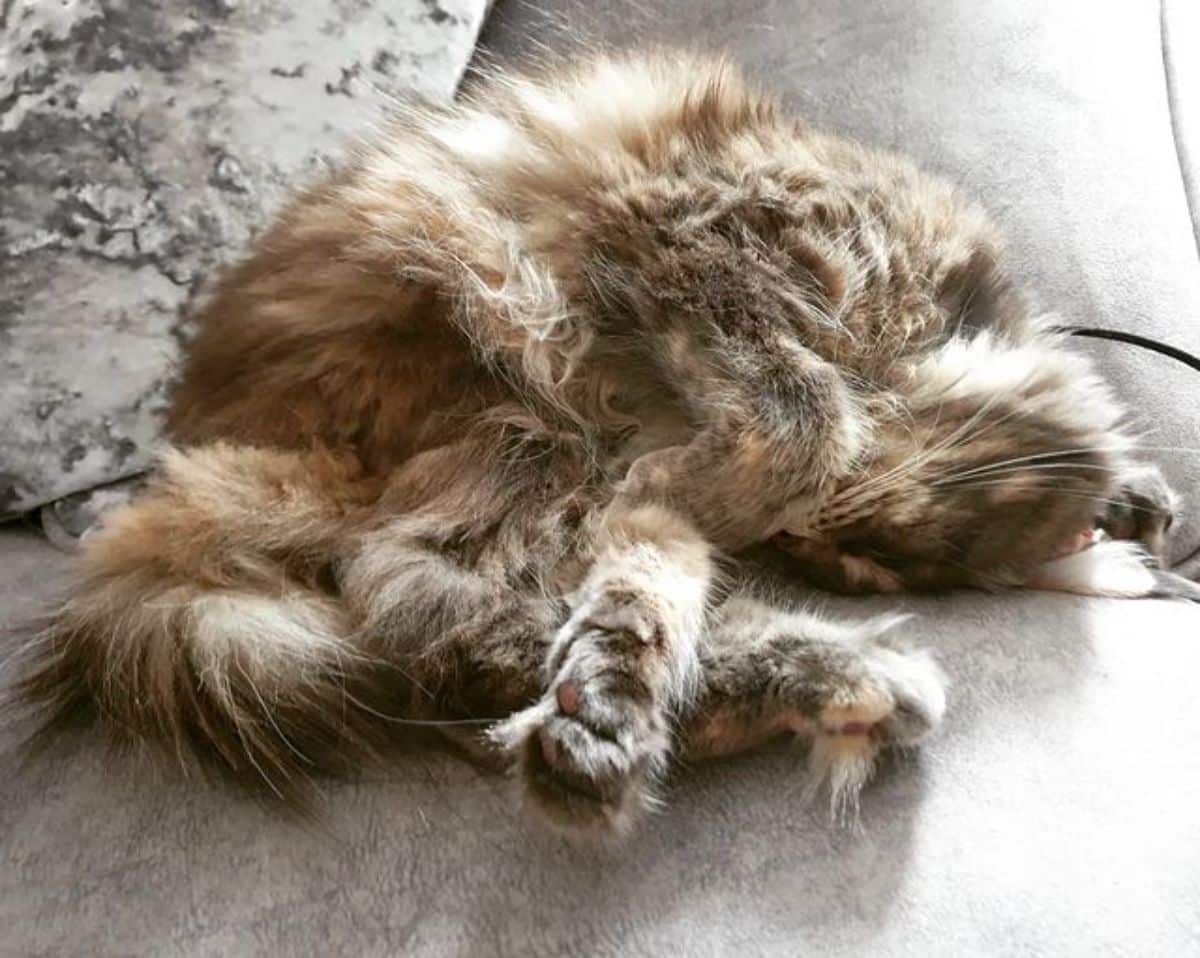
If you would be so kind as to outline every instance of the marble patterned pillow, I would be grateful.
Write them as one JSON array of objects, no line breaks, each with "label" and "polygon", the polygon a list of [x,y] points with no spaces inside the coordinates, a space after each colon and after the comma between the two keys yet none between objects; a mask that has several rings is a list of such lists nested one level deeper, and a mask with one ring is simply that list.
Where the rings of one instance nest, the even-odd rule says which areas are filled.
[{"label": "marble patterned pillow", "polygon": [[190,335],[183,314],[220,264],[234,258],[293,186],[315,177],[322,163],[375,116],[388,95],[410,91],[438,99],[451,97],[469,60],[487,7],[486,0],[192,0],[46,3],[17,2],[0,5],[0,423],[0,518],[12,517],[70,496],[44,513],[52,539],[68,543],[122,487],[94,496],[86,491],[138,474],[154,456],[165,392],[180,345]]}]

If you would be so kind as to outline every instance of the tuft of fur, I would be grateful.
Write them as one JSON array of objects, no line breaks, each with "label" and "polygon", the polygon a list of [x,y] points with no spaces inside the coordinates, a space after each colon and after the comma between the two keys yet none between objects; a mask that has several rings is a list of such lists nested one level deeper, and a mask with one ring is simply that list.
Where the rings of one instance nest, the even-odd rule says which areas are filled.
[{"label": "tuft of fur", "polygon": [[367,758],[382,741],[378,721],[405,702],[403,678],[355,628],[342,603],[328,589],[329,566],[356,521],[355,479],[342,464],[323,457],[218,446],[166,454],[155,479],[136,503],[107,515],[103,528],[88,538],[80,565],[78,587],[20,653],[35,664],[14,688],[19,699],[34,705],[48,730],[89,715],[98,716],[116,746],[151,744],[189,768],[210,757],[251,786],[288,800],[304,798],[313,769],[350,768]]}]

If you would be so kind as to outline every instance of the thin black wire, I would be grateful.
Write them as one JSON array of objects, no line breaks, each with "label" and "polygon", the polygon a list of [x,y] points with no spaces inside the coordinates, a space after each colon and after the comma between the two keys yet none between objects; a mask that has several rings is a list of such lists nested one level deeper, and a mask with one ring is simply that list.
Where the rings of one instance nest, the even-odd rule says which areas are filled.
[{"label": "thin black wire", "polygon": [[1200,372],[1200,357],[1174,346],[1151,338],[1128,332],[1095,327],[1064,326],[1059,328],[1073,335],[1122,342],[1153,351],[1174,359]]},{"label": "thin black wire", "polygon": [[[1063,326],[1057,328],[1076,336],[1121,342],[1152,351],[1176,360],[1200,373],[1200,358],[1182,349],[1151,338],[1128,332],[1097,327]],[[1177,568],[1190,562],[1200,554],[1200,543],[1172,567]]]}]

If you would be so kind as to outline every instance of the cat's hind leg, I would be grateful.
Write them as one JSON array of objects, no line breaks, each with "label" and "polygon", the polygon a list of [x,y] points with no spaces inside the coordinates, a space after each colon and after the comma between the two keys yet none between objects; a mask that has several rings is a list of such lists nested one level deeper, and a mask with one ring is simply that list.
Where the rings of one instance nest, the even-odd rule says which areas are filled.
[{"label": "cat's hind leg", "polygon": [[811,740],[809,759],[812,787],[828,782],[832,811],[839,816],[853,810],[860,790],[872,774],[880,753],[889,747],[915,745],[936,728],[945,710],[945,677],[929,652],[913,648],[897,635],[904,616],[887,616],[859,622],[835,622],[808,612],[784,611],[752,598],[734,597],[719,609],[700,649],[703,688],[686,721],[686,754],[695,759],[745,750],[787,732]]}]

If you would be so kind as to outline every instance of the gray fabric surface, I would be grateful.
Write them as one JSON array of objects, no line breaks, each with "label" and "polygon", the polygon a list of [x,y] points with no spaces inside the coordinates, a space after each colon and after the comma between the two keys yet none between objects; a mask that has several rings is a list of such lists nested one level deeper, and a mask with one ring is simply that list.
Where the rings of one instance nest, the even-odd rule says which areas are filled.
[{"label": "gray fabric surface", "polygon": [[166,385],[181,341],[189,334],[179,312],[196,297],[217,265],[234,257],[290,188],[318,176],[323,158],[372,121],[388,94],[411,89],[433,97],[450,97],[469,58],[486,6],[485,0],[406,0],[384,3],[325,0],[296,4],[278,0],[88,0],[36,3],[17,1],[0,5],[0,412],[0,517],[136,472],[153,456]]},{"label": "gray fabric surface", "polygon": [[[160,781],[105,759],[91,733],[56,751],[26,776],[0,779],[0,954],[275,955],[720,955],[1180,955],[1200,952],[1200,711],[1195,704],[1200,609],[1171,603],[1088,601],[1053,595],[961,596],[932,600],[827,600],[829,608],[856,615],[902,605],[921,613],[911,628],[938,651],[954,682],[945,729],[923,752],[888,768],[864,798],[861,834],[833,829],[821,808],[804,806],[800,759],[785,749],[679,772],[666,796],[669,807],[620,848],[575,850],[514,814],[506,784],[436,753],[413,753],[387,780],[330,788],[329,816],[322,831],[291,826],[224,790]],[[484,42],[506,54],[593,29],[625,40],[652,37],[728,44],[818,122],[909,151],[983,195],[1008,227],[1017,257],[1044,298],[1077,320],[1146,330],[1197,349],[1200,277],[1168,109],[1156,6],[927,0],[580,3],[542,2],[561,31],[528,5],[501,2]],[[1112,366],[1162,442],[1196,447],[1195,380],[1153,358],[1121,353]],[[0,529],[0,620],[13,621],[62,584],[64,560],[30,532]],[[1196,512],[1193,459],[1163,457]],[[13,729],[0,730],[0,767],[12,769]]]}]

